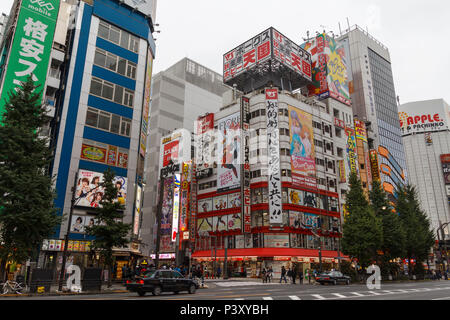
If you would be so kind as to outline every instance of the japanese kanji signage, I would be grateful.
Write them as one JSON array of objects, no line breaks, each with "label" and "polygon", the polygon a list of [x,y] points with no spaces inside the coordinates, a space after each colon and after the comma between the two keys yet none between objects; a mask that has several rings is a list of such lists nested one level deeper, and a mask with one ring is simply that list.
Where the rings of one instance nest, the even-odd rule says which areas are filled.
[{"label": "japanese kanji signage", "polygon": [[[274,76],[279,79],[284,78],[289,80],[293,89],[301,87],[301,86],[311,82],[312,77],[311,60],[311,56],[308,52],[273,28],[269,28],[256,36],[223,55],[223,78],[225,83],[231,86],[236,83],[238,89],[245,92],[248,88],[241,82],[246,82],[244,73],[254,73],[258,74],[259,78],[267,80]],[[265,84],[267,81],[260,81]],[[256,85],[260,85],[259,81]]]},{"label": "japanese kanji signage", "polygon": [[36,90],[43,91],[47,76],[49,61],[54,35],[55,28],[60,4],[60,0],[23,0],[17,22],[16,29],[7,65],[7,69],[2,88],[0,104],[0,117],[3,113],[5,108],[5,103],[8,99],[8,94],[23,82],[31,75],[33,80],[38,85],[42,86]]},{"label": "japanese kanji signage", "polygon": [[266,97],[267,133],[268,157],[268,174],[269,218],[270,224],[280,224],[283,222],[282,217],[282,203],[280,161],[279,138],[278,115],[278,89],[265,89]]},{"label": "japanese kanji signage", "polygon": [[243,233],[251,233],[251,193],[250,184],[251,180],[250,175],[250,161],[249,140],[250,136],[249,133],[249,129],[250,121],[249,123],[250,105],[249,98],[245,97],[241,97],[241,141],[243,142],[243,146],[242,150],[243,154],[242,173],[243,179],[241,187],[242,208],[244,221],[243,226]]}]

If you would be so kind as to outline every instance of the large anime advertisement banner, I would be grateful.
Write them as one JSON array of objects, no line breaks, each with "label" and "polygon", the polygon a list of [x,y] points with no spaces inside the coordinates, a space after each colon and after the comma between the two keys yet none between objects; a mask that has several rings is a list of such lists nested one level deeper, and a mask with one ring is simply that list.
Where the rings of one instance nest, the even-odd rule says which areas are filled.
[{"label": "large anime advertisement banner", "polygon": [[358,174],[359,170],[358,171],[357,150],[356,139],[355,130],[354,130],[350,128],[346,128],[345,131],[347,138],[347,154],[346,169],[348,180],[351,172],[354,172]]},{"label": "large anime advertisement banner", "polygon": [[310,53],[312,58],[312,80],[313,84],[309,87],[310,95],[316,95],[321,99],[331,97],[345,104],[350,105],[349,81],[347,72],[349,61],[346,55],[346,50],[344,45],[335,41],[333,38],[324,33],[319,35],[315,38],[303,44],[302,47]]},{"label": "large anime advertisement banner", "polygon": [[174,252],[175,248],[175,244],[172,240],[172,232],[173,212],[174,190],[174,186],[175,186],[173,177],[169,177],[164,180],[163,195],[163,200],[161,214],[161,222],[160,231],[161,229],[160,250],[162,252]]},{"label": "large anime advertisement banner", "polygon": [[278,103],[278,89],[266,89],[266,96],[267,134],[268,156],[268,183],[269,205],[269,218],[270,224],[279,224],[283,222],[282,215],[281,177],[280,166],[279,132],[278,119],[278,114],[279,110]]},{"label": "large anime advertisement banner", "polygon": [[[101,202],[105,192],[104,187],[100,184],[104,182],[104,175],[101,173],[81,169],[78,174],[78,178],[75,197],[75,206],[91,207],[92,208],[101,207]],[[128,185],[126,177],[116,176],[113,181],[113,182],[117,189],[117,196],[116,200],[121,204],[125,206]]]},{"label": "large anime advertisement banner", "polygon": [[312,115],[294,107],[290,106],[289,107],[290,146],[292,181],[295,186],[302,186],[312,188],[316,188],[317,184],[315,176],[315,159],[314,136],[312,124]]},{"label": "large anime advertisement banner", "polygon": [[241,172],[240,165],[240,153],[241,155],[240,146],[241,143],[240,138],[240,113],[235,113],[219,121],[218,125],[219,137],[220,141],[218,142],[219,160],[219,164],[217,170],[217,191],[219,192],[234,189],[240,187],[240,176]]}]

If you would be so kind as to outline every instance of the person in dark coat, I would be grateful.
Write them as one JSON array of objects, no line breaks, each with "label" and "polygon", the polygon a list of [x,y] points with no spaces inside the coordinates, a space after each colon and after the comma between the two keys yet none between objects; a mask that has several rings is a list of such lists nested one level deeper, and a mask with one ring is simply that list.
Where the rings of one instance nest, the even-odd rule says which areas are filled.
[{"label": "person in dark coat", "polygon": [[286,270],[284,266],[283,265],[281,269],[281,273],[280,282],[278,283],[282,283],[283,278],[286,284],[287,283],[286,274]]},{"label": "person in dark coat", "polygon": [[296,284],[297,271],[295,267],[293,267],[292,270],[292,283],[295,284]]}]

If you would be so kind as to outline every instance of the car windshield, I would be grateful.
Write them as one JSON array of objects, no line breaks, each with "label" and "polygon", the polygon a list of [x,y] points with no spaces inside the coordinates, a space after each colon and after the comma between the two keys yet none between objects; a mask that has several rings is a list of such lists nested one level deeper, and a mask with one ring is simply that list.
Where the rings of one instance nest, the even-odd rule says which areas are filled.
[{"label": "car windshield", "polygon": [[150,278],[154,277],[155,273],[156,275],[156,270],[151,270],[153,271],[150,271],[144,274],[145,279],[146,278]]}]

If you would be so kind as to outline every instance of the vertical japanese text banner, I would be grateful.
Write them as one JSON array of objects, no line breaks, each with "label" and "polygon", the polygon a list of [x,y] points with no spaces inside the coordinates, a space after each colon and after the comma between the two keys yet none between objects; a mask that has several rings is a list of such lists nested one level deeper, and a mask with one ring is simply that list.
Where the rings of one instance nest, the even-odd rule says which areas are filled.
[{"label": "vertical japanese text banner", "polygon": [[269,220],[270,224],[280,224],[283,222],[282,209],[281,181],[280,162],[279,138],[278,115],[278,89],[265,89],[266,97],[267,140],[268,150],[268,185],[269,207]]},{"label": "vertical japanese text banner", "polygon": [[59,10],[60,0],[47,0],[43,1],[29,0],[23,0],[17,21],[16,30],[11,48],[7,65],[7,69],[2,88],[0,102],[0,117],[4,112],[6,100],[9,100],[8,94],[14,89],[27,80],[28,76],[32,75],[32,79],[36,85],[41,85],[37,90],[42,92],[46,81],[50,56],[52,48],[55,28]]}]

